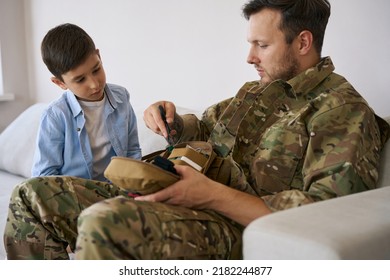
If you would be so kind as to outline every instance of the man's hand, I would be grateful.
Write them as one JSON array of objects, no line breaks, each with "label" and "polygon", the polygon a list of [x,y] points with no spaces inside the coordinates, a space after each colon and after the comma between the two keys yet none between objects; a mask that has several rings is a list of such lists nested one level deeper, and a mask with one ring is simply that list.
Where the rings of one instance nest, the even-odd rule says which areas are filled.
[{"label": "man's hand", "polygon": [[158,192],[148,195],[137,197],[136,200],[156,202],[164,202],[169,204],[181,206],[194,209],[206,209],[211,208],[210,202],[211,203],[214,193],[217,189],[215,185],[220,184],[211,180],[201,173],[188,166],[180,165],[175,165],[175,169],[182,179],[172,185]]},{"label": "man's hand", "polygon": [[[174,120],[176,109],[175,105],[171,102],[167,101],[160,101],[151,105],[144,111],[143,118],[145,123],[147,127],[157,134],[164,136],[164,138],[168,138],[168,132],[166,128],[160,112],[159,107],[160,105],[164,109],[167,123],[172,124]],[[170,131],[172,135],[176,134],[176,131],[174,129]]]}]

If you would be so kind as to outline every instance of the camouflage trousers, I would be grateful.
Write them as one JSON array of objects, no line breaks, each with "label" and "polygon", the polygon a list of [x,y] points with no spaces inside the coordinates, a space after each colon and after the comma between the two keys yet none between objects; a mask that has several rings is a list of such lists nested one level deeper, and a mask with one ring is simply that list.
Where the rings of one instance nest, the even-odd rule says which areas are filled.
[{"label": "camouflage trousers", "polygon": [[8,259],[68,259],[67,246],[74,252],[76,259],[242,259],[242,229],[225,218],[212,211],[199,211],[161,203],[139,202],[128,196],[127,192],[110,183],[63,176],[49,176],[29,179],[15,187],[11,197],[4,237],[4,242]]}]

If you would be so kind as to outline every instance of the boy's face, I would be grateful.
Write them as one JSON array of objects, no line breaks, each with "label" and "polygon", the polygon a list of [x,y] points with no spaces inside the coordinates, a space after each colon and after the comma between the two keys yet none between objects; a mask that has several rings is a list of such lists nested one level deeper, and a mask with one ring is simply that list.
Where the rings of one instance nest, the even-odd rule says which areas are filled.
[{"label": "boy's face", "polygon": [[104,95],[104,89],[106,82],[106,78],[105,73],[99,53],[99,50],[97,50],[89,56],[86,61],[81,64],[75,68],[69,71],[62,75],[63,81],[62,81],[55,77],[52,78],[52,82],[60,87],[65,90],[69,89],[74,93],[79,100],[88,101],[99,101],[103,99]]}]

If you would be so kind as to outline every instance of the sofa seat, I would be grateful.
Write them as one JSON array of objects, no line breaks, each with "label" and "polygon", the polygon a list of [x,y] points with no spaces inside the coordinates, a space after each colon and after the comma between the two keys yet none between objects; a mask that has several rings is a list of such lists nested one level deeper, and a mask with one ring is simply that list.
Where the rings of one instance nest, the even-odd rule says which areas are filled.
[{"label": "sofa seat", "polygon": [[300,260],[359,259],[363,260],[390,259],[390,186],[321,202],[275,213],[256,220],[247,227],[244,233],[244,259],[260,259],[277,260],[281,259]]}]

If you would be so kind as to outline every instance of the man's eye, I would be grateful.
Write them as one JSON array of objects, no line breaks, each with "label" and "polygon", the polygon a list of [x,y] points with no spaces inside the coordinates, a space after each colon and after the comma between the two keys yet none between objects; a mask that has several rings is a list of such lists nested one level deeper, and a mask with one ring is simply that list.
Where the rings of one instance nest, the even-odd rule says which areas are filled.
[{"label": "man's eye", "polygon": [[93,73],[98,73],[99,72],[101,68],[99,67],[98,69],[97,67],[94,71],[93,69]]},{"label": "man's eye", "polygon": [[269,46],[265,44],[258,44],[258,48],[259,47],[263,49],[267,48]]},{"label": "man's eye", "polygon": [[86,78],[81,78],[77,80],[76,79],[76,83],[82,83],[85,79]]}]

